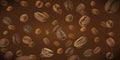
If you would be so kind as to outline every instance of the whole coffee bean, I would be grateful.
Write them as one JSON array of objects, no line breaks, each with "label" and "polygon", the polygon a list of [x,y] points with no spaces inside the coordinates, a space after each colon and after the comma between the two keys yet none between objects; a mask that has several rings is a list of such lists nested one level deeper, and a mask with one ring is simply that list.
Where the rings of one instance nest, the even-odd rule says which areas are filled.
[{"label": "whole coffee bean", "polygon": [[77,55],[73,55],[67,58],[69,59],[66,60],[80,60],[80,57]]},{"label": "whole coffee bean", "polygon": [[20,0],[20,5],[23,7],[27,7],[29,5],[28,2],[29,1],[23,1],[25,0],[21,1]]},{"label": "whole coffee bean", "polygon": [[110,13],[114,13],[117,12],[120,6],[120,0],[107,0],[107,2],[105,4],[104,8],[106,12],[112,14]]},{"label": "whole coffee bean", "polygon": [[23,36],[22,41],[24,44],[30,44],[28,43],[32,42],[32,38],[31,37],[26,35],[27,36]]},{"label": "whole coffee bean", "polygon": [[73,48],[75,47],[68,47],[65,51],[65,55],[68,56],[74,55],[73,54],[75,49]]},{"label": "whole coffee bean", "polygon": [[50,41],[49,38],[45,37],[44,39],[43,37],[43,43],[48,46],[50,45]]},{"label": "whole coffee bean", "polygon": [[11,25],[12,23],[12,21],[10,17],[3,17],[3,23],[6,25]]},{"label": "whole coffee bean", "polygon": [[62,30],[61,29],[56,32],[57,39],[62,40],[66,40],[67,38],[67,37],[66,33]]},{"label": "whole coffee bean", "polygon": [[28,21],[29,17],[28,14],[21,14],[20,17],[20,22],[24,22],[24,23]]},{"label": "whole coffee bean", "polygon": [[13,57],[13,52],[11,51],[7,51],[4,55],[4,59],[7,60],[11,60]]},{"label": "whole coffee bean", "polygon": [[36,35],[40,35],[41,31],[41,29],[40,28],[36,28],[35,31],[35,33]]},{"label": "whole coffee bean", "polygon": [[100,42],[100,37],[98,36],[97,35],[94,39],[94,43],[96,43],[96,44]]},{"label": "whole coffee bean", "polygon": [[58,48],[57,50],[57,54],[62,54],[63,52],[63,48]]},{"label": "whole coffee bean", "polygon": [[88,29],[85,27],[81,27],[80,30],[82,32],[84,32]]},{"label": "whole coffee bean", "polygon": [[106,44],[110,47],[114,47],[115,45],[115,40],[112,38],[110,37],[106,39]]},{"label": "whole coffee bean", "polygon": [[99,32],[97,28],[96,27],[92,27],[91,30],[91,31],[93,35],[97,35]]},{"label": "whole coffee bean", "polygon": [[79,3],[81,4],[78,4],[76,8],[76,12],[79,13],[82,11],[84,11],[86,7],[84,3]]},{"label": "whole coffee bean", "polygon": [[79,20],[79,24],[82,28],[83,27],[87,26],[90,22],[90,17],[86,15],[82,16]]},{"label": "whole coffee bean", "polygon": [[55,3],[53,6],[53,11],[57,13],[58,14],[62,14],[63,11],[61,7],[58,3]]},{"label": "whole coffee bean", "polygon": [[57,31],[62,29],[63,28],[59,25],[57,25],[53,28],[53,32],[55,32],[56,34]]},{"label": "whole coffee bean", "polygon": [[6,29],[4,32],[3,30],[3,35],[7,35],[9,33]]},{"label": "whole coffee bean", "polygon": [[69,47],[72,46],[73,42],[72,40],[69,40],[65,43],[65,47]]},{"label": "whole coffee bean", "polygon": [[108,31],[108,35],[112,37],[116,36],[115,35],[115,32],[110,31],[109,33]]},{"label": "whole coffee bean", "polygon": [[94,48],[93,53],[96,54],[100,53],[101,49],[102,48],[98,46]]},{"label": "whole coffee bean", "polygon": [[76,34],[70,33],[68,34],[68,38],[73,39],[75,39],[76,36],[74,35]]},{"label": "whole coffee bean", "polygon": [[58,24],[58,20],[53,20],[51,24],[53,25],[57,25]]},{"label": "whole coffee bean", "polygon": [[99,15],[100,13],[100,11],[98,9],[94,8],[92,10],[92,14],[95,15]]},{"label": "whole coffee bean", "polygon": [[91,7],[92,6],[95,6],[96,4],[97,3],[93,0],[90,2]]},{"label": "whole coffee bean", "polygon": [[14,33],[12,37],[12,40],[13,44],[16,44],[14,45],[19,44],[21,43],[21,37],[18,33]]},{"label": "whole coffee bean", "polygon": [[106,27],[106,22],[105,21],[101,21],[100,24],[101,27]]},{"label": "whole coffee bean", "polygon": [[13,25],[8,25],[8,29],[11,30],[15,30],[17,28]]},{"label": "whole coffee bean", "polygon": [[44,5],[44,3],[40,0],[38,0],[35,2],[35,6],[38,8],[42,8]]},{"label": "whole coffee bean", "polygon": [[85,57],[91,57],[93,54],[93,50],[92,49],[88,49],[84,51],[83,54]]},{"label": "whole coffee bean", "polygon": [[111,20],[107,20],[106,23],[106,27],[109,28],[113,28],[114,24],[115,23]]},{"label": "whole coffee bean", "polygon": [[72,14],[68,14],[65,18],[65,21],[68,22],[72,22],[73,20],[73,15]]},{"label": "whole coffee bean", "polygon": [[34,45],[36,45],[34,41],[31,41],[28,45],[28,47],[32,48],[36,46]]},{"label": "whole coffee bean", "polygon": [[106,58],[109,59],[113,59],[114,58],[114,54],[111,52],[107,52],[106,54]]},{"label": "whole coffee bean", "polygon": [[23,51],[20,49],[18,50],[17,50],[15,54],[17,55],[15,56],[22,56],[23,55]]},{"label": "whole coffee bean", "polygon": [[46,2],[45,5],[45,7],[49,8],[49,6],[50,8],[52,4],[51,3],[51,2]]},{"label": "whole coffee bean", "polygon": [[6,10],[7,11],[9,12],[13,10],[13,5],[12,7],[11,5],[7,7]]},{"label": "whole coffee bean", "polygon": [[24,32],[28,34],[31,33],[32,33],[33,30],[31,26],[30,25],[27,25],[23,26],[23,28]]},{"label": "whole coffee bean", "polygon": [[64,6],[67,11],[72,11],[74,9],[73,2],[71,0],[67,0],[64,2]]},{"label": "whole coffee bean", "polygon": [[0,47],[7,47],[9,44],[9,40],[6,38],[1,38],[0,41]]}]

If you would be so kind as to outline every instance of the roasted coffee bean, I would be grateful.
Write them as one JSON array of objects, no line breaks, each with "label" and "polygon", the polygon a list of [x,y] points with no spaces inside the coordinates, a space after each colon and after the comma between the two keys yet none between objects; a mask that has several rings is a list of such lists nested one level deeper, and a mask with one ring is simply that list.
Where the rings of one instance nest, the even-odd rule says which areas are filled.
[{"label": "roasted coffee bean", "polygon": [[93,53],[96,54],[100,53],[101,49],[102,48],[98,46],[94,48]]},{"label": "roasted coffee bean", "polygon": [[98,9],[94,8],[92,10],[92,14],[95,15],[101,14],[100,13],[100,11]]},{"label": "roasted coffee bean", "polygon": [[30,60],[37,60],[37,56],[34,54],[30,54],[29,57]]},{"label": "roasted coffee bean", "polygon": [[98,36],[97,35],[94,39],[94,43],[96,43],[96,44],[100,42],[100,37]]},{"label": "roasted coffee bean", "polygon": [[40,55],[42,57],[52,57],[54,54],[53,50],[52,50],[48,48],[42,48]]},{"label": "roasted coffee bean", "polygon": [[56,3],[53,5],[53,11],[57,13],[58,14],[62,14],[63,12],[63,11],[60,5]]},{"label": "roasted coffee bean", "polygon": [[82,28],[83,27],[87,26],[90,22],[90,17],[86,15],[82,16],[79,20],[79,24]]},{"label": "roasted coffee bean", "polygon": [[36,28],[35,30],[35,34],[38,35],[42,34],[41,33],[41,29],[40,28]]},{"label": "roasted coffee bean", "polygon": [[77,13],[81,13],[81,11],[84,11],[86,7],[84,3],[81,3],[77,5],[76,10]]},{"label": "roasted coffee bean", "polygon": [[115,45],[115,40],[112,38],[110,37],[106,39],[106,44],[110,47],[114,47]]},{"label": "roasted coffee bean", "polygon": [[23,36],[22,41],[24,44],[30,44],[28,43],[32,42],[32,38],[29,36]]},{"label": "roasted coffee bean", "polygon": [[88,29],[85,27],[81,27],[80,30],[82,32],[84,32]]},{"label": "roasted coffee bean", "polygon": [[53,25],[57,25],[58,24],[58,20],[53,20],[51,24]]},{"label": "roasted coffee bean", "polygon": [[111,52],[107,52],[106,54],[106,58],[109,59],[113,59],[114,58],[114,54]]},{"label": "roasted coffee bean", "polygon": [[22,56],[23,55],[23,51],[20,49],[16,51],[16,56]]},{"label": "roasted coffee bean", "polygon": [[65,43],[65,47],[69,47],[72,46],[73,42],[72,40],[69,40]]},{"label": "roasted coffee bean", "polygon": [[65,54],[66,56],[70,56],[73,55],[74,51],[75,51],[74,47],[70,47],[65,50]]},{"label": "roasted coffee bean", "polygon": [[92,27],[91,29],[91,33],[94,35],[97,35],[99,32],[97,28],[96,27]]},{"label": "roasted coffee bean", "polygon": [[0,47],[7,47],[9,44],[9,40],[6,38],[1,38],[0,41]]},{"label": "roasted coffee bean", "polygon": [[35,6],[38,8],[42,8],[44,5],[44,3],[40,0],[38,0],[35,2]]},{"label": "roasted coffee bean", "polygon": [[90,3],[91,6],[95,6],[96,4],[96,2],[92,0]]},{"label": "roasted coffee bean", "polygon": [[12,21],[10,17],[3,17],[3,23],[6,25],[11,25],[12,23]]},{"label": "roasted coffee bean", "polygon": [[15,59],[16,60],[30,60],[29,57],[30,56],[20,56]]},{"label": "roasted coffee bean", "polygon": [[48,46],[50,45],[50,41],[49,38],[45,37],[44,39],[43,37],[43,43]]},{"label": "roasted coffee bean", "polygon": [[32,48],[36,46],[34,45],[36,45],[34,41],[31,41],[28,45],[28,47]]},{"label": "roasted coffee bean", "polygon": [[31,26],[29,25],[24,25],[23,28],[24,32],[28,34],[31,33],[32,33],[33,30]]},{"label": "roasted coffee bean", "polygon": [[68,29],[72,31],[75,30],[75,26],[73,25],[68,25]]},{"label": "roasted coffee bean", "polygon": [[80,60],[80,57],[77,55],[73,55],[67,58],[69,59],[66,60]]},{"label": "roasted coffee bean", "polygon": [[57,54],[62,54],[63,52],[63,48],[58,48],[57,50]]},{"label": "roasted coffee bean", "polygon": [[4,55],[4,59],[7,60],[11,60],[13,57],[13,52],[11,51],[7,51]]},{"label": "roasted coffee bean", "polygon": [[113,28],[114,24],[115,23],[111,20],[107,20],[106,23],[106,27],[109,28]]},{"label": "roasted coffee bean", "polygon": [[67,38],[67,37],[66,33],[62,30],[58,30],[56,33],[57,39],[62,40],[66,40]]},{"label": "roasted coffee bean", "polygon": [[6,10],[7,11],[9,12],[13,10],[13,5],[12,7],[11,5],[7,7]]},{"label": "roasted coffee bean", "polygon": [[104,8],[106,12],[112,14],[110,13],[114,13],[118,11],[120,6],[120,0],[107,0],[107,2],[105,4]]},{"label": "roasted coffee bean", "polygon": [[57,47],[60,46],[60,42],[56,40],[54,42],[53,40],[53,45]]},{"label": "roasted coffee bean", "polygon": [[11,30],[15,30],[17,28],[13,25],[8,25],[8,29]]},{"label": "roasted coffee bean", "polygon": [[16,44],[14,45],[19,44],[21,43],[21,37],[18,33],[14,33],[12,37],[12,40],[13,44]]},{"label": "roasted coffee bean", "polygon": [[70,33],[68,34],[68,38],[73,39],[75,39],[76,36],[74,35],[76,34]]},{"label": "roasted coffee bean", "polygon": [[106,22],[105,21],[101,21],[100,24],[101,27],[106,27]]},{"label": "roasted coffee bean", "polygon": [[51,2],[46,2],[45,5],[45,7],[49,8],[49,6],[50,8],[52,4],[51,3]]},{"label": "roasted coffee bean", "polygon": [[68,11],[72,11],[74,9],[73,2],[70,0],[66,0],[63,5],[64,5],[65,9]]},{"label": "roasted coffee bean", "polygon": [[84,57],[89,57],[93,56],[93,50],[92,49],[88,49],[83,52]]},{"label": "roasted coffee bean", "polygon": [[48,21],[49,15],[47,12],[41,12],[43,13],[39,12],[34,12],[34,18],[40,22],[44,22]]},{"label": "roasted coffee bean", "polygon": [[4,6],[8,6],[8,2],[5,0],[0,0],[0,5]]},{"label": "roasted coffee bean", "polygon": [[73,20],[73,15],[72,14],[68,14],[65,18],[65,21],[68,22],[72,22]]},{"label": "roasted coffee bean", "polygon": [[2,53],[6,53],[8,50],[8,48],[1,48],[0,51]]},{"label": "roasted coffee bean", "polygon": [[20,0],[20,5],[23,7],[27,7],[29,5],[28,2],[29,1],[23,1],[25,0],[21,1]]},{"label": "roasted coffee bean", "polygon": [[115,35],[115,33],[111,31],[112,32],[108,32],[108,35],[112,37],[116,36]]},{"label": "roasted coffee bean", "polygon": [[87,43],[87,37],[85,36],[81,36],[73,43],[74,47],[80,48]]},{"label": "roasted coffee bean", "polygon": [[50,33],[50,32],[47,28],[45,31],[46,36],[47,35],[51,34]]},{"label": "roasted coffee bean", "polygon": [[20,17],[20,22],[24,22],[24,23],[28,21],[29,17],[28,14],[21,14]]},{"label": "roasted coffee bean", "polygon": [[6,29],[4,32],[3,30],[3,35],[7,35],[9,33]]},{"label": "roasted coffee bean", "polygon": [[53,32],[55,32],[56,34],[57,31],[62,29],[63,28],[59,25],[57,25],[53,28]]}]

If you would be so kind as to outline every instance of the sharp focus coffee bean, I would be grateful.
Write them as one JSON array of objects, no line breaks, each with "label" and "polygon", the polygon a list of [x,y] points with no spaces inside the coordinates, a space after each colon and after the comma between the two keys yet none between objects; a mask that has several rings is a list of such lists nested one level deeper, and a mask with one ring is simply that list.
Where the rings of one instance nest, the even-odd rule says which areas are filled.
[{"label": "sharp focus coffee bean", "polygon": [[55,54],[54,53],[51,49],[47,48],[42,48],[41,53],[40,52],[41,57],[51,57]]},{"label": "sharp focus coffee bean", "polygon": [[86,15],[82,16],[79,20],[79,24],[82,28],[83,27],[87,26],[90,22],[90,17]]},{"label": "sharp focus coffee bean", "polygon": [[53,5],[53,11],[57,13],[58,14],[62,14],[63,12],[63,11],[60,5],[56,3]]},{"label": "sharp focus coffee bean", "polygon": [[44,5],[44,3],[40,0],[38,0],[35,2],[35,6],[38,8],[42,8]]},{"label": "sharp focus coffee bean", "polygon": [[97,35],[99,32],[97,28],[96,27],[92,27],[91,30],[91,31],[93,35]]},{"label": "sharp focus coffee bean", "polygon": [[109,59],[113,59],[114,58],[114,54],[111,52],[107,52],[106,54],[106,58]]},{"label": "sharp focus coffee bean", "polygon": [[93,50],[92,49],[88,49],[83,52],[84,57],[91,57],[93,54]]},{"label": "sharp focus coffee bean", "polygon": [[48,21],[49,15],[47,12],[41,12],[43,13],[39,12],[34,12],[34,18],[40,22],[44,22]]},{"label": "sharp focus coffee bean", "polygon": [[120,0],[107,0],[107,2],[105,4],[104,8],[106,12],[110,14],[113,13],[117,12],[119,10],[120,6]]},{"label": "sharp focus coffee bean", "polygon": [[7,51],[4,55],[4,59],[7,60],[11,60],[13,57],[13,52],[11,51]]},{"label": "sharp focus coffee bean", "polygon": [[12,21],[10,17],[3,17],[3,23],[6,25],[11,25],[12,23]]},{"label": "sharp focus coffee bean", "polygon": [[110,37],[106,39],[106,42],[109,47],[114,47],[115,45],[116,44],[114,39]]},{"label": "sharp focus coffee bean", "polygon": [[9,40],[6,38],[1,38],[0,41],[0,47],[7,47],[9,44]]},{"label": "sharp focus coffee bean", "polygon": [[31,33],[32,33],[33,30],[31,26],[30,25],[27,25],[23,26],[23,28],[24,32],[28,34]]},{"label": "sharp focus coffee bean", "polygon": [[63,40],[67,39],[67,37],[66,33],[62,30],[58,30],[56,33],[56,35],[59,40]]},{"label": "sharp focus coffee bean", "polygon": [[111,20],[107,20],[106,23],[106,27],[109,28],[113,28],[114,24],[115,23]]},{"label": "sharp focus coffee bean", "polygon": [[67,58],[69,59],[66,60],[80,60],[80,57],[77,55],[73,55]]},{"label": "sharp focus coffee bean", "polygon": [[80,48],[87,43],[87,37],[83,36],[81,36],[73,43],[74,47]]},{"label": "sharp focus coffee bean", "polygon": [[19,44],[21,43],[21,37],[18,33],[14,33],[12,37],[12,40],[13,44],[16,44],[14,45]]},{"label": "sharp focus coffee bean", "polygon": [[65,18],[65,21],[68,22],[72,22],[73,20],[73,15],[72,14],[68,14]]},{"label": "sharp focus coffee bean", "polygon": [[74,7],[73,4],[73,2],[71,0],[67,0],[64,2],[64,6],[67,11],[72,11]]},{"label": "sharp focus coffee bean", "polygon": [[20,22],[24,22],[24,23],[28,21],[29,17],[28,14],[21,14],[20,17]]},{"label": "sharp focus coffee bean", "polygon": [[70,47],[66,49],[65,52],[66,57],[67,56],[71,56],[74,52],[75,51],[74,47]]}]

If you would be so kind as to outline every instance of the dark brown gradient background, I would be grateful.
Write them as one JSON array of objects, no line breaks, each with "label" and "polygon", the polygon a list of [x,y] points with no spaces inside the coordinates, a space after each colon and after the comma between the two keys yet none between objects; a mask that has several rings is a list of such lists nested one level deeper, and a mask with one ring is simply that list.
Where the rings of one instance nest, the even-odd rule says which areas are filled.
[{"label": "dark brown gradient background", "polygon": [[[0,6],[0,38],[8,38],[10,41],[10,43],[8,47],[7,48],[13,52],[15,56],[15,52],[19,49],[22,49],[24,53],[24,55],[35,54],[37,55],[38,59],[39,60],[67,60],[67,56],[63,55],[65,54],[58,55],[56,54],[56,50],[60,47],[64,48],[65,51],[66,47],[64,47],[64,44],[68,39],[65,41],[60,41],[61,45],[58,47],[56,47],[52,44],[49,46],[44,45],[42,41],[43,37],[47,37],[50,38],[51,42],[55,40],[57,40],[55,35],[56,34],[52,32],[52,30],[54,26],[51,25],[51,22],[56,19],[57,20],[59,21],[59,25],[63,26],[63,30],[68,34],[69,33],[73,33],[77,36],[76,37],[75,39],[71,39],[72,40],[75,41],[79,36],[84,35],[88,37],[88,43],[81,48],[79,49],[75,48],[75,53],[73,54],[78,54],[80,56],[80,60],[108,60],[105,57],[105,53],[108,51],[114,52],[115,54],[115,58],[111,60],[120,60],[120,26],[120,8],[116,13],[110,14],[106,13],[104,10],[104,5],[107,0],[94,0],[96,1],[96,5],[93,7],[90,6],[90,4],[91,0],[72,0],[74,4],[74,10],[70,12],[68,12],[63,6],[63,2],[66,0],[42,0],[44,3],[49,1],[53,4],[58,3],[62,6],[63,12],[62,16],[56,13],[52,10],[52,7],[48,8],[44,7],[39,9],[35,7],[34,3],[35,3],[36,0],[28,0],[29,2],[29,6],[27,7],[21,7],[19,3],[14,1],[9,1],[9,5],[13,5],[14,8],[13,11],[9,12],[5,11],[6,7],[4,7]],[[78,4],[82,2],[83,3],[85,3],[86,7],[87,15],[91,17],[91,22],[87,28],[87,31],[83,33],[81,32],[80,31],[80,27],[78,23],[78,21],[81,16],[81,15],[75,12],[75,9]],[[21,35],[21,37],[25,35],[31,36],[34,41],[35,41],[36,45],[35,47],[31,48],[30,48],[26,45],[22,43],[18,45],[16,45],[12,44],[12,38],[11,38],[13,33],[17,33]],[[45,11],[49,13],[50,15],[50,19],[45,23],[41,23],[38,21],[33,17],[33,13],[37,11],[43,12]],[[89,58],[85,58],[83,55],[83,51],[87,49],[92,48],[92,49],[96,47],[96,46],[100,46],[102,49],[102,51],[100,53]],[[106,34],[110,31],[112,31],[116,33],[116,34],[114,38],[116,42],[116,43],[115,47],[111,48],[106,45],[105,39],[108,37],[110,37]],[[46,47],[52,49],[55,51],[55,55],[53,57],[49,58],[40,58],[41,47],[42,48],[43,48]],[[2,18],[5,16],[10,16],[13,22],[13,25],[17,26],[15,31],[11,31],[7,29],[7,25],[6,25],[2,22]],[[100,21],[106,20],[110,19],[114,21],[114,28],[111,29],[103,28],[100,26]],[[90,32],[90,28],[93,27],[93,26],[99,29],[99,33],[98,35],[101,39],[100,43],[96,44],[93,41],[93,40],[95,36]],[[30,19],[25,23],[21,23],[19,20],[19,16],[24,13],[27,13],[29,15]],[[23,30],[23,26],[25,25],[28,24],[33,27],[33,32],[29,34],[26,34]],[[71,23],[69,23],[65,22],[64,17],[70,13],[74,15],[74,21]],[[100,10],[100,14],[96,16],[91,13],[91,9],[94,8],[98,8]],[[35,27],[36,28],[38,28],[39,26],[42,30],[42,33],[38,36],[34,34]],[[69,24],[73,24],[75,27],[75,31],[72,31],[68,30],[68,26]],[[4,30],[8,30],[9,31],[8,35],[5,36],[3,35],[2,34]],[[49,35],[45,35],[45,29],[47,29],[51,31]],[[14,58],[12,59],[14,60]]]}]

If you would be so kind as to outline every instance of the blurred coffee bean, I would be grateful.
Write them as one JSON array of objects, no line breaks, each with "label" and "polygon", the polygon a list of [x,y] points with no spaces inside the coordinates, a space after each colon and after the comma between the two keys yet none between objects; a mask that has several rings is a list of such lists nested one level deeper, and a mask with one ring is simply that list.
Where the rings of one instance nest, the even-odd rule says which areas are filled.
[{"label": "blurred coffee bean", "polygon": [[109,59],[113,59],[114,58],[114,54],[111,52],[107,52],[106,54],[106,58]]},{"label": "blurred coffee bean", "polygon": [[69,26],[68,24],[68,29],[72,31],[75,30],[75,26],[70,24]]},{"label": "blurred coffee bean", "polygon": [[89,57],[93,56],[93,50],[91,49],[86,49],[83,53],[84,57]]},{"label": "blurred coffee bean", "polygon": [[62,14],[63,12],[63,11],[61,7],[58,3],[55,3],[53,6],[53,11],[57,13],[58,14]]},{"label": "blurred coffee bean", "polygon": [[23,7],[27,7],[29,5],[28,1],[22,0],[21,2],[20,0],[20,5]]},{"label": "blurred coffee bean", "polygon": [[44,3],[40,0],[38,0],[35,2],[35,6],[38,8],[42,8],[44,5]]},{"label": "blurred coffee bean", "polygon": [[24,44],[30,44],[28,43],[32,42],[32,38],[31,37],[26,35],[27,36],[23,36],[22,41]]},{"label": "blurred coffee bean", "polygon": [[107,2],[105,4],[104,8],[106,12],[110,14],[113,13],[117,12],[119,10],[120,4],[120,0],[107,0]]},{"label": "blurred coffee bean", "polygon": [[61,29],[56,32],[57,39],[62,40],[66,40],[67,38],[67,37],[66,33],[62,30]]},{"label": "blurred coffee bean", "polygon": [[28,14],[21,14],[20,17],[20,22],[24,22],[23,23],[27,22],[29,18]]},{"label": "blurred coffee bean", "polygon": [[58,48],[57,50],[57,54],[62,54],[63,52],[63,48]]},{"label": "blurred coffee bean", "polygon": [[21,37],[18,33],[14,33],[12,37],[12,41],[14,45],[15,44],[16,45],[21,43]]},{"label": "blurred coffee bean", "polygon": [[88,29],[85,27],[81,27],[80,30],[82,32],[84,32]]},{"label": "blurred coffee bean", "polygon": [[15,54],[17,55],[15,56],[19,56],[18,57],[23,55],[23,51],[20,49],[18,50],[17,50]]},{"label": "blurred coffee bean", "polygon": [[9,44],[9,40],[6,38],[1,38],[0,41],[0,47],[7,47]]},{"label": "blurred coffee bean", "polygon": [[53,26],[58,24],[58,20],[53,20],[51,24],[53,25]]},{"label": "blurred coffee bean", "polygon": [[4,55],[4,59],[7,60],[11,60],[13,57],[13,52],[11,51],[7,51]]},{"label": "blurred coffee bean", "polygon": [[8,6],[8,2],[5,0],[0,0],[0,5],[4,6]]},{"label": "blurred coffee bean", "polygon": [[30,60],[29,57],[30,56],[20,56],[15,59],[16,60]]},{"label": "blurred coffee bean", "polygon": [[113,28],[114,24],[115,23],[111,20],[107,20],[106,23],[106,27],[109,28]]},{"label": "blurred coffee bean", "polygon": [[114,39],[110,37],[106,39],[106,44],[110,47],[114,47],[115,45],[116,44]]},{"label": "blurred coffee bean", "polygon": [[6,53],[8,50],[8,48],[1,48],[0,51],[0,53]]},{"label": "blurred coffee bean", "polygon": [[45,31],[46,36],[47,35],[51,34],[50,33],[50,32],[47,28]]},{"label": "blurred coffee bean", "polygon": [[57,26],[54,26],[53,31],[54,32],[56,33],[57,31],[62,29],[63,28],[59,25],[55,25]]},{"label": "blurred coffee bean", "polygon": [[75,37],[75,34],[72,33],[68,33],[68,38],[73,39],[75,39],[76,35]]},{"label": "blurred coffee bean", "polygon": [[94,8],[93,8],[91,12],[92,12],[93,15],[99,15],[100,13],[100,11],[98,9]]},{"label": "blurred coffee bean", "polygon": [[31,26],[29,25],[24,25],[23,28],[24,32],[28,34],[31,33],[32,33],[33,30]]},{"label": "blurred coffee bean", "polygon": [[59,41],[55,40],[54,42],[53,40],[53,44],[56,48],[57,47],[61,45]]},{"label": "blurred coffee bean", "polygon": [[29,57],[30,60],[37,60],[37,56],[34,54],[30,54]]},{"label": "blurred coffee bean", "polygon": [[67,58],[69,59],[66,60],[80,60],[80,57],[77,55],[73,55]]},{"label": "blurred coffee bean", "polygon": [[12,21],[10,17],[3,17],[3,23],[6,25],[11,25],[12,23]]},{"label": "blurred coffee bean", "polygon": [[49,46],[51,42],[50,42],[49,38],[45,37],[43,39],[43,43],[48,46]]},{"label": "blurred coffee bean", "polygon": [[49,6],[50,8],[52,4],[51,3],[51,2],[46,2],[45,5],[45,7],[49,8]]},{"label": "blurred coffee bean", "polygon": [[91,7],[92,6],[95,6],[96,4],[97,3],[93,0],[90,2]]},{"label": "blurred coffee bean", "polygon": [[101,52],[101,47],[98,46],[94,48],[93,51],[94,54],[97,54]]},{"label": "blurred coffee bean", "polygon": [[73,42],[72,40],[67,40],[66,44],[65,42],[65,47],[68,47],[72,46]]},{"label": "blurred coffee bean", "polygon": [[92,27],[91,29],[91,33],[94,35],[98,35],[99,31],[98,30],[96,27]]},{"label": "blurred coffee bean", "polygon": [[105,21],[101,21],[100,24],[101,27],[106,27],[106,22]]},{"label": "blurred coffee bean", "polygon": [[68,47],[65,51],[65,55],[68,56],[74,55],[73,54],[75,50],[74,47]]},{"label": "blurred coffee bean", "polygon": [[73,16],[72,14],[68,14],[65,18],[65,21],[68,22],[72,22],[74,17]]},{"label": "blurred coffee bean", "polygon": [[11,5],[7,7],[6,10],[8,12],[12,11],[13,9],[13,5],[12,7]]},{"label": "blurred coffee bean", "polygon": [[65,9],[68,11],[72,11],[74,9],[73,2],[70,0],[66,0],[63,5],[64,5]]},{"label": "blurred coffee bean", "polygon": [[36,46],[34,45],[36,45],[34,41],[31,41],[28,45],[28,47],[32,48]]},{"label": "blurred coffee bean", "polygon": [[3,35],[7,35],[9,33],[6,29],[4,32],[3,30]]},{"label": "blurred coffee bean", "polygon": [[84,11],[86,7],[84,3],[79,3],[76,8],[76,12],[79,13],[81,13],[81,11]]},{"label": "blurred coffee bean", "polygon": [[42,32],[40,28],[36,28],[35,31],[35,33],[36,35],[40,35],[41,33]]},{"label": "blurred coffee bean", "polygon": [[109,33],[108,31],[108,36],[113,37],[115,36],[115,33],[111,31]]},{"label": "blurred coffee bean", "polygon": [[101,37],[98,36],[94,37],[94,43],[96,43],[96,44],[100,42],[100,38]]},{"label": "blurred coffee bean", "polygon": [[15,30],[16,29],[15,25],[8,25],[8,29],[11,30]]}]

